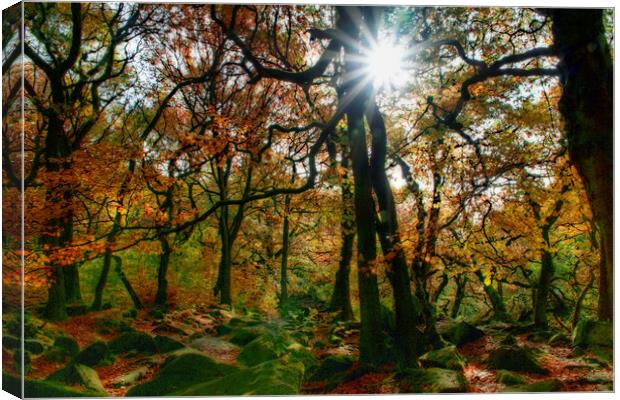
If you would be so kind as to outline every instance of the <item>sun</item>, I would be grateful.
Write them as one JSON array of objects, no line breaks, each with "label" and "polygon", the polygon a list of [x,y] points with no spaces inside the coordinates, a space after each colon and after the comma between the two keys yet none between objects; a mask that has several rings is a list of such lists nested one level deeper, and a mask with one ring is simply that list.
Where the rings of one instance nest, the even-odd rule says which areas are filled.
[{"label": "sun", "polygon": [[375,89],[387,89],[388,91],[402,87],[406,82],[408,77],[404,68],[404,58],[405,50],[399,45],[392,43],[378,43],[368,50],[366,56],[366,64],[367,73],[372,81]]}]

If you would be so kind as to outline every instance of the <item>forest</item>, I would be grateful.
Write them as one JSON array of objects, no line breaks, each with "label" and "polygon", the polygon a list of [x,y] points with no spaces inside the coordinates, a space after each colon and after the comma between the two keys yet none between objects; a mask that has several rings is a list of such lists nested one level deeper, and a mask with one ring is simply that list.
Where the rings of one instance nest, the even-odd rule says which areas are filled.
[{"label": "forest", "polygon": [[613,391],[613,9],[400,6],[256,5],[25,2],[2,11],[2,389],[19,397],[171,396]]}]

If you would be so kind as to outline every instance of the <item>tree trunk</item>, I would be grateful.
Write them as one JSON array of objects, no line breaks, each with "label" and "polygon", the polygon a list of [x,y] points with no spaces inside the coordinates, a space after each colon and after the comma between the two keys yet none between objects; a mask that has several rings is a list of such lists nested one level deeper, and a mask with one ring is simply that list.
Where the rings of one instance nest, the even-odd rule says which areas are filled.
[{"label": "tree trunk", "polygon": [[342,202],[341,231],[342,242],[341,246],[339,266],[336,276],[330,307],[331,311],[339,311],[338,319],[345,321],[354,319],[351,302],[350,293],[350,266],[353,254],[353,247],[355,236],[355,226],[353,198],[349,176],[349,161],[348,146],[343,143],[347,140],[343,137],[341,141],[342,153],[341,167],[344,171],[341,183]]},{"label": "tree trunk", "polygon": [[74,303],[81,302],[82,298],[81,294],[79,276],[79,272],[77,262],[63,268],[64,276],[65,289],[66,299],[67,303]]},{"label": "tree trunk", "polygon": [[423,345],[420,334],[416,326],[418,310],[412,297],[407,262],[400,242],[396,209],[390,185],[385,169],[385,164],[387,149],[387,137],[384,122],[374,98],[370,98],[366,116],[372,135],[372,152],[370,162],[372,185],[378,200],[379,207],[378,220],[378,231],[384,254],[387,259],[391,260],[387,272],[393,292],[396,321],[397,342],[407,364],[414,365]]},{"label": "tree trunk", "polygon": [[279,304],[281,309],[284,308],[288,300],[288,290],[287,283],[288,285],[287,269],[289,246],[289,222],[288,215],[290,203],[290,195],[285,195],[284,209],[285,215],[283,223],[282,238],[281,271],[280,269],[281,274],[280,281],[281,288],[280,295],[280,302]]},{"label": "tree trunk", "polygon": [[168,238],[163,234],[159,239],[161,248],[157,280],[158,285],[155,300],[155,304],[157,307],[166,308],[168,300],[167,289],[168,284],[167,277],[167,272],[172,251]]},{"label": "tree trunk", "polygon": [[52,275],[50,285],[48,289],[48,301],[46,306],[45,315],[47,319],[58,321],[67,319],[65,287],[64,280],[64,274],[62,271],[61,267],[57,267],[52,270]]},{"label": "tree trunk", "polygon": [[359,63],[360,51],[359,47],[360,29],[362,24],[360,8],[355,7],[338,7],[339,23],[343,36],[352,39],[343,42],[345,57],[344,93],[340,104],[347,102],[346,111],[348,132],[350,137],[352,166],[354,181],[354,193],[355,215],[358,239],[357,243],[358,255],[357,263],[361,321],[360,338],[360,363],[366,366],[378,365],[385,356],[385,348],[384,337],[381,330],[381,311],[377,278],[375,214],[375,204],[372,195],[372,185],[368,158],[364,117],[365,100],[359,93],[365,91],[363,87],[364,83],[358,72],[360,67]]},{"label": "tree trunk", "polygon": [[101,310],[102,305],[103,291],[105,287],[111,266],[112,251],[110,247],[105,250],[102,269],[95,289],[94,299],[92,304],[91,309],[95,311]]},{"label": "tree trunk", "polygon": [[139,310],[144,308],[142,303],[139,297],[133,288],[131,284],[122,270],[122,259],[118,256],[112,256],[115,262],[115,271],[119,277],[130,297],[133,303],[135,308]]},{"label": "tree trunk", "polygon": [[536,298],[534,304],[534,325],[540,328],[546,328],[548,324],[547,317],[547,307],[548,297],[550,289],[550,285],[554,275],[553,255],[545,249],[542,254],[541,269],[536,292]]},{"label": "tree trunk", "polygon": [[465,292],[465,287],[468,279],[466,275],[456,275],[455,278],[456,286],[457,284],[455,298],[451,312],[451,318],[455,319],[458,316],[462,302],[464,298]]},{"label": "tree trunk", "polygon": [[485,292],[491,303],[493,310],[493,318],[500,321],[506,321],[510,319],[505,307],[503,299],[494,287],[490,284],[486,284],[484,276],[480,270],[474,272],[482,284]]},{"label": "tree trunk", "polygon": [[554,47],[559,53],[560,61],[559,66],[563,87],[563,93],[559,103],[560,110],[565,120],[565,128],[569,155],[583,181],[595,223],[600,235],[599,297],[598,316],[601,320],[613,320],[613,103],[613,64],[603,25],[603,10],[597,9],[578,10],[564,9],[555,9],[550,11],[553,23]]},{"label": "tree trunk", "polygon": [[220,213],[219,229],[221,241],[221,254],[218,272],[218,276],[216,284],[214,288],[214,294],[219,297],[219,303],[229,305],[232,303],[231,288],[231,282],[232,246],[228,224],[228,206],[223,206]]}]

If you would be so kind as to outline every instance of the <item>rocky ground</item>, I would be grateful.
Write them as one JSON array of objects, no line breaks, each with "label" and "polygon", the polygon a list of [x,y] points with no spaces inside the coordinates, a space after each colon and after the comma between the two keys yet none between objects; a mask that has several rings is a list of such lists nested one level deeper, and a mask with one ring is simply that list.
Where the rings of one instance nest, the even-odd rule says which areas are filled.
[{"label": "rocky ground", "polygon": [[[277,318],[267,321],[263,315],[249,313],[239,314],[220,308],[201,308],[167,313],[128,311],[121,317],[116,309],[76,316],[64,323],[52,324],[30,317],[26,322],[26,395],[30,397],[53,396],[241,395],[246,394],[333,394],[444,392],[483,392],[612,391],[611,331],[606,324],[585,321],[571,337],[550,332],[533,332],[525,326],[497,323],[476,327],[461,321],[443,321],[437,326],[446,345],[420,357],[420,368],[402,369],[395,363],[388,362],[373,370],[362,369],[357,361],[358,326],[354,323],[333,323],[331,314],[317,312],[298,315],[286,320]],[[3,340],[4,388],[16,390],[18,384],[15,360],[20,358],[14,322],[5,320]]]}]

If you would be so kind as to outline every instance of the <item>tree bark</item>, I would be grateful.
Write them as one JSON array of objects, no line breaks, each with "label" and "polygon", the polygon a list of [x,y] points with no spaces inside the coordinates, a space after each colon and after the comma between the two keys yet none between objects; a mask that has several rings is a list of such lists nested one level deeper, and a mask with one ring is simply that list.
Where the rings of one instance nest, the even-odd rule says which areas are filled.
[{"label": "tree bark", "polygon": [[541,269],[536,292],[536,296],[534,304],[534,325],[540,328],[546,328],[548,324],[547,317],[547,307],[548,297],[550,290],[550,285],[554,275],[553,255],[548,251],[543,249],[541,260]]},{"label": "tree bark", "polygon": [[282,237],[281,272],[280,283],[281,287],[280,294],[280,308],[282,309],[286,304],[288,300],[288,278],[287,274],[289,243],[289,222],[288,215],[290,204],[290,195],[285,195],[284,209],[285,215],[283,223]]},{"label": "tree bark", "polygon": [[112,252],[111,248],[106,248],[104,255],[103,264],[102,268],[97,284],[95,288],[95,292],[93,302],[90,308],[95,311],[101,310],[102,305],[103,291],[105,287],[111,266]]},{"label": "tree bark", "polygon": [[450,316],[454,319],[458,316],[462,302],[465,296],[465,287],[468,279],[466,275],[459,275],[455,276],[456,288],[455,298],[451,312]]},{"label": "tree bark", "polygon": [[549,11],[553,22],[554,47],[559,54],[560,62],[558,66],[563,86],[563,91],[559,104],[560,110],[564,118],[569,155],[583,181],[595,223],[600,236],[599,294],[598,317],[602,320],[613,320],[613,314],[613,64],[603,25],[603,10],[597,9],[556,9]]},{"label": "tree bark", "polygon": [[172,249],[166,236],[162,235],[159,240],[161,248],[157,278],[157,283],[158,283],[155,300],[155,304],[157,307],[166,308],[168,301],[167,286],[168,288],[167,273]]},{"label": "tree bark", "polygon": [[221,210],[219,221],[219,230],[221,241],[221,253],[218,271],[218,276],[216,284],[214,288],[214,294],[219,297],[220,304],[230,305],[232,302],[231,287],[231,269],[232,259],[231,254],[232,250],[232,246],[228,224],[228,206],[223,206]]},{"label": "tree bark", "polygon": [[122,259],[118,256],[112,256],[115,262],[115,271],[119,277],[124,286],[134,305],[137,310],[143,309],[144,307],[139,297],[133,288],[131,284],[122,270]]}]

